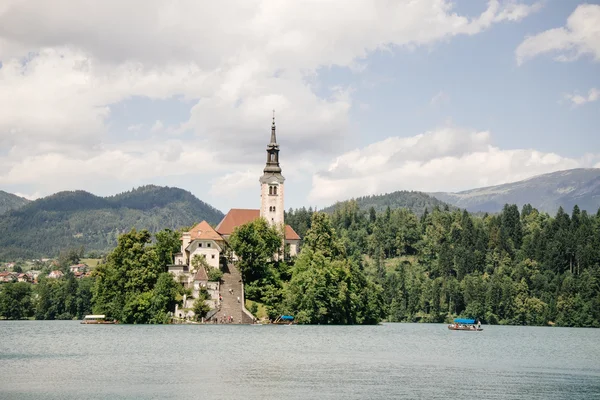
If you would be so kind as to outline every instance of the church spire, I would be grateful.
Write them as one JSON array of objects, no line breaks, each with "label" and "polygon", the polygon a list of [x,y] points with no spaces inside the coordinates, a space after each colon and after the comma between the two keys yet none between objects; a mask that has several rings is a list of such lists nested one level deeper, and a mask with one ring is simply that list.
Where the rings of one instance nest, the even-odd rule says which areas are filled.
[{"label": "church spire", "polygon": [[272,123],[271,136],[270,145],[276,145],[277,143],[276,138],[276,134],[275,115],[275,110],[273,110],[273,118]]},{"label": "church spire", "polygon": [[264,173],[263,177],[270,175],[276,175],[281,176],[281,168],[279,164],[279,146],[276,139],[276,130],[274,110],[273,111],[273,117],[271,129],[271,138],[266,150],[267,152],[267,160],[266,165],[264,169]]}]

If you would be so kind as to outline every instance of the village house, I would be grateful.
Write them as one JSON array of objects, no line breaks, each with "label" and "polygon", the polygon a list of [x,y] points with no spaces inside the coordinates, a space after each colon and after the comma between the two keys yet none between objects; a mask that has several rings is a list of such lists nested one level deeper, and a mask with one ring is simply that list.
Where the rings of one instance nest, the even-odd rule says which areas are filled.
[{"label": "village house", "polygon": [[48,274],[48,278],[56,279],[60,278],[64,276],[63,272],[62,272],[59,270],[53,270]]},{"label": "village house", "polygon": [[87,265],[86,264],[78,263],[80,264],[72,265],[69,268],[72,273],[82,273],[86,272],[87,269]]},{"label": "village house", "polygon": [[[217,282],[209,282],[205,268],[216,268],[225,267],[229,261],[235,260],[235,254],[227,253],[227,241],[236,228],[260,218],[264,218],[270,225],[275,227],[283,234],[282,255],[291,257],[296,256],[299,251],[301,239],[291,226],[285,224],[284,217],[284,179],[279,162],[279,146],[276,139],[276,128],[274,117],[271,128],[271,138],[266,150],[267,154],[267,162],[262,175],[259,179],[260,187],[260,209],[231,209],[214,229],[206,221],[202,221],[187,232],[182,233],[180,252],[174,254],[174,263],[167,268],[177,281],[182,283],[185,287],[193,289],[193,297],[197,296],[198,287],[205,284],[212,299],[207,301],[213,307],[218,306],[219,293],[220,289]],[[191,308],[191,300],[186,300],[183,308]]]},{"label": "village house", "polygon": [[2,271],[4,272],[0,272],[0,283],[6,283],[13,282],[17,279],[17,275],[15,273],[6,271]]}]

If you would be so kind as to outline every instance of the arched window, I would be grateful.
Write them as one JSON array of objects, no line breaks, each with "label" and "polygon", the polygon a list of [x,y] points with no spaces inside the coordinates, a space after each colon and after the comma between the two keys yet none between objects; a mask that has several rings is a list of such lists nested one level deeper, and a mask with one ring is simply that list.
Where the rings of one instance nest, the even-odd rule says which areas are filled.
[{"label": "arched window", "polygon": [[277,195],[277,186],[273,186],[273,195]]},{"label": "arched window", "polygon": [[275,162],[275,153],[270,153],[271,162]]},{"label": "arched window", "polygon": [[269,186],[269,195],[272,195],[273,193],[273,186]]},{"label": "arched window", "polygon": [[275,206],[273,206],[272,209],[273,212],[277,211],[275,210]]}]

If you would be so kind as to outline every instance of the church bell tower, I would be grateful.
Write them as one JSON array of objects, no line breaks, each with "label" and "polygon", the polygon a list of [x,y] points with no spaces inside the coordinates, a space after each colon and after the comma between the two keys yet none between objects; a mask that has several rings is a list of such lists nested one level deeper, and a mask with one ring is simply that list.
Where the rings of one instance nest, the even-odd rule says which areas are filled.
[{"label": "church bell tower", "polygon": [[276,130],[274,112],[273,117],[270,142],[267,146],[267,159],[263,174],[260,179],[261,189],[261,201],[260,216],[266,219],[272,226],[276,226],[283,229],[284,223],[284,178],[281,173],[281,168],[279,164],[279,146],[276,140]]}]

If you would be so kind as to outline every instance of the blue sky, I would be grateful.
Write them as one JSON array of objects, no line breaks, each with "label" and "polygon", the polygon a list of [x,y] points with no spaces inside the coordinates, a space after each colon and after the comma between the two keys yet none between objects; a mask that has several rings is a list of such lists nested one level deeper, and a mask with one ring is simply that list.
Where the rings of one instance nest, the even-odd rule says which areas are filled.
[{"label": "blue sky", "polygon": [[271,110],[275,108],[283,171],[286,181],[286,207],[323,206],[352,197],[400,190],[453,191],[508,182],[551,171],[579,167],[600,167],[600,6],[598,2],[556,1],[446,1],[442,0],[350,2],[338,0],[291,2],[268,0],[210,2],[106,1],[94,9],[60,0],[35,5],[9,0],[0,10],[0,171],[0,189],[34,198],[65,190],[83,189],[99,195],[111,195],[145,183],[180,187],[224,211],[232,207],[257,208],[259,201],[259,177],[264,166],[265,147],[269,139]]}]

